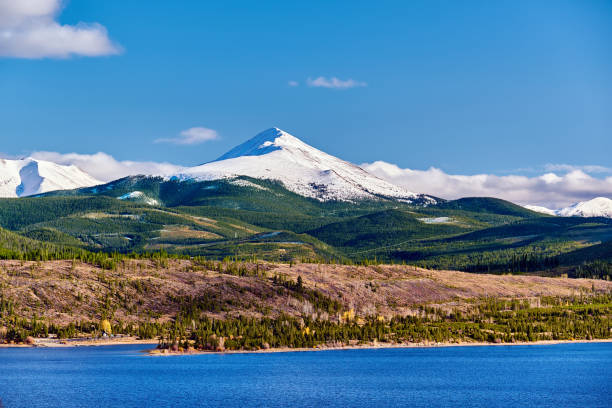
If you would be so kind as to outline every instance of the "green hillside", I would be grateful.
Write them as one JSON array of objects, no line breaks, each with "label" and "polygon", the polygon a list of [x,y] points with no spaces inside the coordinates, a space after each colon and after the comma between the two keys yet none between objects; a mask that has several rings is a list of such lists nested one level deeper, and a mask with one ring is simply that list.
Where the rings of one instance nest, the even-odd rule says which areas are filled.
[{"label": "green hillside", "polygon": [[441,209],[458,210],[480,213],[487,213],[520,217],[525,218],[539,218],[544,216],[543,214],[537,213],[520,206],[501,199],[484,197],[468,197],[442,203],[436,206]]},{"label": "green hillside", "polygon": [[0,199],[0,226],[13,232],[6,240],[30,239],[28,246],[48,245],[106,252],[137,252],[160,251],[192,256],[199,255],[215,258],[234,256],[276,260],[316,259],[340,262],[404,262],[432,268],[465,270],[475,272],[528,272],[557,269],[564,265],[587,262],[589,258],[610,259],[609,246],[600,243],[612,241],[612,220],[603,218],[570,218],[545,216],[505,201],[491,198],[466,198],[428,206],[417,206],[390,200],[364,200],[356,202],[322,202],[292,193],[276,182],[245,177],[208,181],[188,181],[137,176],[129,177],[96,187],[49,193],[34,198]]},{"label": "green hillside", "polygon": [[591,262],[596,260],[612,262],[612,241],[602,243],[590,246],[567,253],[559,257],[559,260],[562,265],[577,265]]},{"label": "green hillside", "polygon": [[435,236],[446,236],[465,232],[469,227],[453,221],[442,223],[429,223],[422,221],[425,217],[419,219],[416,213],[406,210],[390,209],[356,217],[348,217],[341,221],[335,222],[307,232],[310,234],[334,246],[357,249],[374,247],[384,245],[391,245],[404,241]]},{"label": "green hillside", "polygon": [[46,242],[38,241],[4,229],[0,227],[0,258],[11,258],[16,256],[17,254],[30,252],[36,250],[41,250],[54,248],[54,245]]}]

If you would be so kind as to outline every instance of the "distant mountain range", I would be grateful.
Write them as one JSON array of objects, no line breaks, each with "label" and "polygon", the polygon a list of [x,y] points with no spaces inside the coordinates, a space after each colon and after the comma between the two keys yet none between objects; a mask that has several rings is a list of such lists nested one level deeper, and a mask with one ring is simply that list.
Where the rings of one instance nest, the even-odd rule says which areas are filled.
[{"label": "distant mountain range", "polygon": [[439,200],[430,196],[414,193],[383,180],[350,163],[316,149],[281,129],[272,128],[262,132],[213,161],[202,165],[187,169],[183,172],[173,176],[182,179],[210,180],[240,176],[247,176],[260,179],[269,179],[282,182],[287,189],[303,196],[323,201],[347,201],[363,199],[388,198],[423,204],[435,204]]},{"label": "distant mountain range", "polygon": [[69,166],[61,165],[52,162],[28,158],[15,160],[0,159],[0,197],[21,197],[34,195],[57,190],[65,190],[97,185],[103,183],[73,165]]},{"label": "distant mountain range", "polygon": [[183,174],[182,178],[177,175],[157,176],[129,176],[105,184],[37,194],[33,197],[0,199],[0,257],[37,258],[52,256],[71,256],[72,251],[84,249],[96,252],[163,252],[219,259],[230,257],[283,261],[324,260],[337,262],[370,261],[401,262],[436,269],[456,269],[473,272],[510,272],[545,271],[559,274],[593,260],[612,260],[612,218],[555,217],[538,213],[504,200],[492,198],[465,198],[433,204],[371,195],[363,199],[327,200],[302,195],[288,189],[283,182],[244,176],[226,176],[209,180]]},{"label": "distant mountain range", "polygon": [[[277,181],[293,193],[322,202],[333,201],[388,200],[417,205],[436,205],[446,201],[429,195],[415,193],[377,177],[358,166],[330,155],[309,145],[292,135],[278,128],[271,128],[260,133],[229,151],[214,161],[182,170],[178,173],[162,175],[164,180],[193,181],[231,180],[235,183],[246,185],[250,181],[238,178],[245,176],[256,179]],[[60,190],[70,190],[95,186],[103,183],[75,166],[67,166],[31,158],[15,160],[0,160],[0,197],[24,197]],[[604,197],[599,197],[592,200],[578,203],[566,208],[554,210],[538,206],[525,205],[527,209],[540,213],[559,216],[604,217],[612,218],[612,200]],[[152,205],[158,204],[158,200],[140,191],[128,191],[119,198],[128,201],[137,201]]]},{"label": "distant mountain range", "polygon": [[[179,173],[161,175],[168,179],[205,181],[206,180],[231,179],[240,176],[279,181],[289,190],[305,197],[313,198],[320,201],[347,201],[367,199],[392,199],[417,204],[434,204],[442,200],[423,194],[417,194],[383,180],[369,173],[358,166],[325,153],[312,147],[279,128],[272,128],[264,131],[211,162],[185,169]],[[0,197],[19,197],[39,194],[55,190],[66,190],[92,186],[102,183],[74,166],[64,166],[49,162],[29,158],[21,160],[4,160],[0,172]]]},{"label": "distant mountain range", "polygon": [[525,208],[541,213],[556,216],[561,216],[568,217],[572,216],[589,217],[603,217],[612,218],[612,200],[605,197],[598,197],[591,200],[576,203],[567,207],[555,210],[550,209],[545,207],[526,205]]}]

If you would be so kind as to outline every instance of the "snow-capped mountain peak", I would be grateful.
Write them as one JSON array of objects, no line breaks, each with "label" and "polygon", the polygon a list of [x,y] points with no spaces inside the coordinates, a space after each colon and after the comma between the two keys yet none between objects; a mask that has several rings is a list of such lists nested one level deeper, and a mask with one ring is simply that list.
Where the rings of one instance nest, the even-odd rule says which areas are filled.
[{"label": "snow-capped mountain peak", "polygon": [[249,176],[255,178],[276,180],[282,182],[286,188],[298,194],[323,201],[332,200],[350,201],[356,199],[370,199],[383,197],[430,203],[435,203],[435,199],[422,195],[418,195],[381,179],[367,172],[358,166],[330,155],[307,144],[296,137],[278,128],[270,128],[232,149],[214,161],[188,169],[174,176],[180,179],[193,179],[208,180],[241,176]]},{"label": "snow-capped mountain peak", "polygon": [[218,161],[235,158],[243,156],[260,156],[278,150],[285,148],[289,149],[293,148],[314,149],[290,134],[278,128],[274,127],[266,130],[258,134],[254,137],[235,147],[217,159]]},{"label": "snow-capped mountain peak", "polygon": [[524,207],[533,211],[550,215],[562,216],[571,217],[569,216],[590,217],[603,217],[612,218],[612,199],[604,197],[597,197],[587,201],[579,202],[567,207],[555,210],[549,209],[545,207],[538,206],[526,205]]},{"label": "snow-capped mountain peak", "polygon": [[612,200],[605,197],[598,197],[591,200],[580,202],[565,208],[556,211],[557,215],[564,216],[600,217],[605,217],[612,218]]},{"label": "snow-capped mountain peak", "polygon": [[28,157],[28,158],[12,160],[6,159],[0,159],[0,197],[20,197],[33,195],[51,191],[93,186],[103,183],[73,165],[67,166]]}]

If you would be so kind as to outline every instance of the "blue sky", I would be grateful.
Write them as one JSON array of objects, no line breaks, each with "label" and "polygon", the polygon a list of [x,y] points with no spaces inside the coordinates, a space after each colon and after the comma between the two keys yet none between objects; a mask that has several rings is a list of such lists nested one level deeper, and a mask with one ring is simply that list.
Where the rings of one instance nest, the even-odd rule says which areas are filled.
[{"label": "blue sky", "polygon": [[[424,169],[434,166],[452,174],[539,172],[548,164],[612,166],[612,1],[318,1],[298,2],[276,1],[177,1],[71,0],[53,15],[59,24],[98,23],[107,31],[107,42],[85,57],[81,50],[59,58],[45,50],[25,58],[7,50],[0,59],[0,150],[6,155],[21,155],[36,151],[92,153],[102,151],[120,160],[150,160],[192,165],[211,160],[262,130],[275,125],[327,152],[357,163],[384,160],[403,168]],[[194,126],[215,130],[218,139],[196,144],[154,143],[162,139],[171,139]],[[323,86],[335,78],[355,85],[341,90]]]}]

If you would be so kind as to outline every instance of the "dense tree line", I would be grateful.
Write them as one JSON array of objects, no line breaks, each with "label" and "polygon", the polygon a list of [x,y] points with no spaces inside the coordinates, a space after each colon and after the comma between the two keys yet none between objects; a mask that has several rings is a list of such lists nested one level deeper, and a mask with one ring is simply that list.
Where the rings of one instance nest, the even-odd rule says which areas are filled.
[{"label": "dense tree line", "polygon": [[[410,316],[398,316],[387,319],[377,316],[351,317],[347,319],[314,319],[308,316],[299,317],[283,315],[276,318],[259,318],[243,316],[224,319],[213,319],[205,313],[223,307],[210,299],[185,298],[174,320],[162,322],[151,319],[134,325],[115,320],[112,324],[112,333],[137,335],[144,339],[158,339],[160,347],[180,349],[190,348],[212,350],[252,350],[274,347],[311,347],[376,341],[392,343],[473,341],[499,343],[545,340],[603,339],[612,337],[612,294],[591,297],[581,296],[570,298],[540,298],[536,304],[530,301],[489,299],[475,303],[473,308],[448,310],[432,306],[419,306],[417,312]],[[12,302],[0,297],[0,341],[24,342],[28,336],[34,337],[54,334],[63,339],[80,335],[98,335],[102,332],[100,322],[85,321],[58,326],[39,318],[25,319],[16,316]],[[300,290],[298,283],[294,281],[292,290]]]},{"label": "dense tree line", "polygon": [[599,260],[598,260],[580,265],[568,273],[568,277],[577,278],[600,279],[608,280],[612,279],[612,263]]}]

